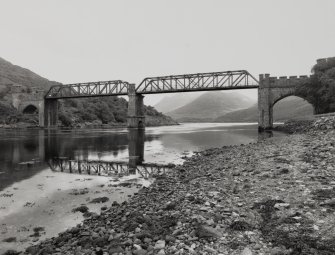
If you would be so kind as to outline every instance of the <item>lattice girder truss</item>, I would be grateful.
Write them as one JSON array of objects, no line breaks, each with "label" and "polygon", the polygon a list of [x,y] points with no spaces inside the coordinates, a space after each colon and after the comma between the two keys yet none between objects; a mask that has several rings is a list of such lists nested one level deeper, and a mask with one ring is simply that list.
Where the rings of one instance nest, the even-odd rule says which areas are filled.
[{"label": "lattice girder truss", "polygon": [[[59,172],[82,174],[95,175],[109,176],[118,175],[129,175],[131,169],[127,163],[123,162],[94,161],[78,160],[69,160],[55,159],[53,160],[49,160],[48,164],[50,168],[54,171]],[[163,174],[172,167],[169,165],[144,164],[142,165],[138,165],[134,170],[143,177],[146,178],[158,175]]]},{"label": "lattice girder truss", "polygon": [[239,70],[237,71],[231,71],[219,72],[205,73],[189,74],[168,76],[154,77],[149,77],[144,79],[136,89],[136,93],[140,94],[163,93],[176,92],[199,91],[217,90],[230,89],[239,89],[258,88],[258,80],[253,77],[248,71],[244,70]]},{"label": "lattice girder truss", "polygon": [[127,95],[128,91],[129,83],[121,80],[117,80],[115,81],[105,81],[82,83],[64,85],[60,85],[52,86],[45,96],[46,99],[75,98],[82,97],[110,96],[115,95],[117,96],[120,95]]}]

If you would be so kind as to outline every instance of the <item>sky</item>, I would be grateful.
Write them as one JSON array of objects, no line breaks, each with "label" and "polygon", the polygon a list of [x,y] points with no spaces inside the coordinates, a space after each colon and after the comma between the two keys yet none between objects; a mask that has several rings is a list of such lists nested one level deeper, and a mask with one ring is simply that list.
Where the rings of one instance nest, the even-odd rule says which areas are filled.
[{"label": "sky", "polygon": [[[120,79],[133,83],[139,84],[143,78],[153,76],[246,69],[254,76],[264,73],[269,73],[273,76],[284,76],[309,74],[312,66],[318,58],[335,56],[335,0],[329,0],[214,0],[28,0],[0,0],[0,56],[13,63],[27,68],[48,79],[64,83],[71,83]],[[165,95],[146,96],[145,103],[153,105]]]}]

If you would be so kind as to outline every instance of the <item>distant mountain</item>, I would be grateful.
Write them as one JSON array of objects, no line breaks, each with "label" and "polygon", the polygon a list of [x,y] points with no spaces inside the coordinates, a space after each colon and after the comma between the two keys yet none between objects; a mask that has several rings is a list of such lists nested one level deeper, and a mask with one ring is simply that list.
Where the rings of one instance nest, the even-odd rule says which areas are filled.
[{"label": "distant mountain", "polygon": [[[288,119],[313,115],[313,107],[306,101],[300,98],[296,97],[289,97],[280,101],[275,105],[274,110],[274,121],[284,121]],[[219,122],[258,122],[258,105],[254,103],[254,105],[247,109],[240,110],[228,113],[224,115],[217,118],[216,121]]]},{"label": "distant mountain", "polygon": [[201,92],[190,92],[186,93],[178,93],[170,94],[166,96],[160,101],[156,104],[154,106],[157,110],[163,113],[171,112],[191,102],[200,96],[201,96]]},{"label": "distant mountain", "polygon": [[255,103],[255,99],[251,98],[240,93],[232,92],[226,92],[217,91],[215,92],[207,92],[198,97],[189,103],[173,111],[165,113],[178,121],[212,121],[223,114],[238,110],[247,108]]}]

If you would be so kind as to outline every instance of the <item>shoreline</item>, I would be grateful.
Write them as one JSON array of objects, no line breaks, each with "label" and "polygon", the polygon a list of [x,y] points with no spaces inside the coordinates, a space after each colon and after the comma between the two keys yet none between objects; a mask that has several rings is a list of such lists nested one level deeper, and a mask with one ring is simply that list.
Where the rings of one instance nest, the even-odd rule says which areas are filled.
[{"label": "shoreline", "polygon": [[[23,127],[12,125],[2,125],[0,126],[0,130],[8,130],[12,129],[17,130],[46,130],[50,129],[69,130],[75,130],[94,129],[116,129],[127,128],[127,124],[123,124],[125,125],[88,125],[81,127],[64,127],[60,126],[58,127],[48,128],[36,126],[21,126]],[[180,123],[172,124],[164,124],[166,123],[159,125],[149,125],[145,127],[152,127],[171,126],[175,126],[180,125]]]},{"label": "shoreline", "polygon": [[176,167],[168,175],[158,178],[150,187],[141,189],[138,194],[131,198],[128,203],[113,206],[99,215],[87,219],[80,225],[28,249],[27,254],[69,254],[93,254],[168,254],[302,254],[333,254],[335,250],[333,242],[335,220],[332,197],[335,189],[334,155],[335,133],[334,129],[324,131],[310,131],[306,133],[289,135],[279,139],[272,138],[256,143],[238,146],[231,146],[206,150],[186,160],[184,164]]}]

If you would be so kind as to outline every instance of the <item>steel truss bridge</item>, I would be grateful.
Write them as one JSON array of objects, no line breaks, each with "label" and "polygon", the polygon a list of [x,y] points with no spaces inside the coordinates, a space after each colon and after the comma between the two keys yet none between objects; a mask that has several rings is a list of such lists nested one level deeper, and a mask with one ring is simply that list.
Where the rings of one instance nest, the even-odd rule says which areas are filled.
[{"label": "steel truss bridge", "polygon": [[52,86],[45,96],[46,99],[74,98],[83,97],[109,96],[127,95],[128,91],[129,83],[121,80],[114,81],[104,81],[94,82],[82,83],[63,85],[58,85]]},{"label": "steel truss bridge", "polygon": [[156,77],[145,78],[139,85],[136,89],[136,93],[142,94],[163,93],[185,92],[200,91],[218,90],[239,89],[243,89],[258,88],[258,82],[248,71],[244,70],[240,70],[236,71],[217,72],[207,73],[203,73]]},{"label": "steel truss bridge", "polygon": [[173,165],[142,164],[134,167],[130,167],[126,162],[117,162],[99,161],[77,160],[60,159],[55,159],[49,160],[48,164],[52,171],[69,173],[78,174],[97,175],[102,176],[123,176],[139,174],[144,178],[149,178],[165,174],[167,170],[171,168]]},{"label": "steel truss bridge", "polygon": [[[145,78],[136,88],[134,93],[138,94],[170,93],[181,92],[203,91],[218,90],[245,89],[258,88],[258,80],[247,71],[245,70],[239,70],[235,71],[231,71],[189,74],[154,77]],[[57,85],[50,88],[45,97],[47,99],[75,98],[84,97],[111,96],[118,96],[127,95],[129,92],[130,83],[120,80],[114,81],[106,81],[82,83],[63,85]]]}]

